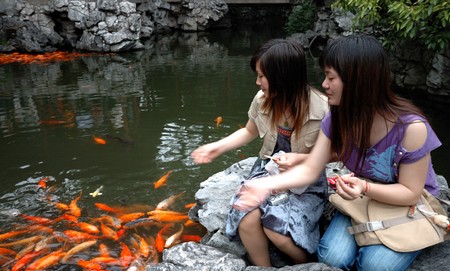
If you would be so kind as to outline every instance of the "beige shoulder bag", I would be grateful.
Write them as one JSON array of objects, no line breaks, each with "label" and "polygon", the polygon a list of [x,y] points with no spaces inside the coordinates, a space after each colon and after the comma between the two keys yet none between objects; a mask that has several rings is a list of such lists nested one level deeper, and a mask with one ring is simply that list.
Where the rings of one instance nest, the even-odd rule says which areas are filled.
[{"label": "beige shoulder bag", "polygon": [[424,189],[420,201],[414,206],[398,206],[382,203],[365,196],[350,201],[344,199],[337,194],[330,195],[329,200],[338,210],[352,218],[352,226],[348,228],[349,232],[355,236],[356,241],[359,246],[363,246],[377,244],[383,244],[393,250],[400,252],[408,252],[418,250],[443,242],[448,229],[437,226],[432,217],[439,215],[444,216],[447,220],[447,214],[437,199]]}]

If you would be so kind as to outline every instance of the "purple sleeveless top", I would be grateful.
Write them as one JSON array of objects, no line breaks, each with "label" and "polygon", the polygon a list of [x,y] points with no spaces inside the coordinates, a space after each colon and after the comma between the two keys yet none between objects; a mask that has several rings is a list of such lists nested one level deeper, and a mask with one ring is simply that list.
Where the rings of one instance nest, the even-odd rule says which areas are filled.
[{"label": "purple sleeveless top", "polygon": [[[367,150],[365,162],[360,174],[363,177],[386,184],[398,182],[398,167],[401,162],[406,164],[416,162],[435,149],[442,145],[437,136],[427,121],[418,115],[409,114],[401,116],[397,122],[387,135],[373,146]],[[411,152],[405,150],[402,145],[405,131],[409,124],[414,121],[423,121],[427,128],[427,139],[423,146],[416,150]],[[438,195],[438,185],[435,173],[430,159],[427,177],[425,185],[425,189],[433,195]],[[331,113],[328,113],[322,121],[321,125],[321,129],[326,136],[330,139],[331,129]],[[344,165],[351,171],[355,173],[355,167],[357,156],[357,147],[352,149],[349,159]]]}]

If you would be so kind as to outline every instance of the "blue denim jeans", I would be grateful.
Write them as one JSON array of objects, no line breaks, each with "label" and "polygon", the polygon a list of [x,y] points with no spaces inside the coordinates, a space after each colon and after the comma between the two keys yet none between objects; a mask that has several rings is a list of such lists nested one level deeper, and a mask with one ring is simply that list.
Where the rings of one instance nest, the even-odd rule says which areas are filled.
[{"label": "blue denim jeans", "polygon": [[361,247],[358,246],[353,236],[348,232],[347,228],[352,225],[349,217],[337,211],[324,235],[320,241],[317,252],[318,260],[323,263],[346,270],[371,271],[389,270],[398,271],[407,270],[416,257],[420,254],[421,250],[417,251],[404,253],[394,251],[383,245],[372,245]]}]

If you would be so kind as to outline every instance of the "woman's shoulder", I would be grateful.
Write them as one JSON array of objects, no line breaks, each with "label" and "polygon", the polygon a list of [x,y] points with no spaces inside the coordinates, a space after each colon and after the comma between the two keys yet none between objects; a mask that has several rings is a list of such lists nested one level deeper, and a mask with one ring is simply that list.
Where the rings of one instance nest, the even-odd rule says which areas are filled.
[{"label": "woman's shoulder", "polygon": [[315,120],[322,120],[329,111],[328,99],[326,95],[321,92],[313,87],[310,87],[310,103],[309,118]]}]

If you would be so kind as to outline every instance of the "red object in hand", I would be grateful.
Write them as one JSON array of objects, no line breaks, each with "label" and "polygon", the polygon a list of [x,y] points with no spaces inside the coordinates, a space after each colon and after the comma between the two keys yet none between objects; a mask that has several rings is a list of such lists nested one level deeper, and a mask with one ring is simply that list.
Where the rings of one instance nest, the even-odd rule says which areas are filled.
[{"label": "red object in hand", "polygon": [[336,181],[339,176],[334,176],[332,177],[328,177],[327,180],[330,185],[330,187],[334,190],[336,190]]}]

